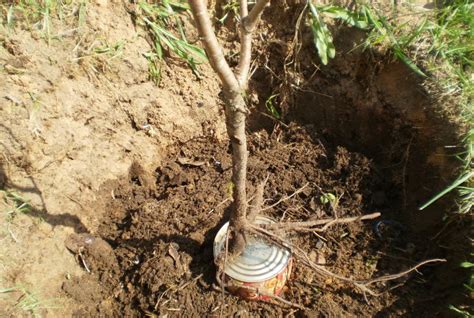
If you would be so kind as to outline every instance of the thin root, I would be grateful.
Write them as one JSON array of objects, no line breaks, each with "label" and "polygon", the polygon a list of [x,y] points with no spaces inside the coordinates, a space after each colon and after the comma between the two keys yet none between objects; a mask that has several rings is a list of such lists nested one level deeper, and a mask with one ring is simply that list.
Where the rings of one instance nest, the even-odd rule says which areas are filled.
[{"label": "thin root", "polygon": [[365,281],[352,279],[332,272],[323,266],[317,264],[312,261],[304,250],[292,244],[285,239],[265,229],[255,225],[250,225],[249,230],[254,233],[262,235],[276,244],[284,248],[289,249],[297,260],[316,271],[318,273],[324,276],[329,276],[348,283],[352,285],[361,291],[365,298],[367,293],[373,296],[378,296],[381,294],[368,287],[375,283],[389,281],[397,279],[410,273],[417,270],[420,267],[428,263],[441,262],[445,262],[445,259],[432,259],[423,261],[412,267],[402,272],[394,274],[382,276],[380,277]]}]

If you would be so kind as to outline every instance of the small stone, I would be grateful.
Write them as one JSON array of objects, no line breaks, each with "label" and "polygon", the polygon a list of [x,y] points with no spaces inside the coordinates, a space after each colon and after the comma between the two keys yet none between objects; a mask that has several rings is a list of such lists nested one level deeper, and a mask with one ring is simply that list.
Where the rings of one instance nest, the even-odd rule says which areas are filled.
[{"label": "small stone", "polygon": [[312,197],[309,204],[311,210],[313,211],[317,211],[317,206],[315,197]]},{"label": "small stone", "polygon": [[318,240],[316,244],[316,248],[319,249],[320,249],[324,246],[324,242],[322,240]]},{"label": "small stone", "polygon": [[202,233],[198,232],[193,232],[195,233],[191,233],[190,238],[195,241],[200,245],[202,245],[205,239],[204,235]]}]

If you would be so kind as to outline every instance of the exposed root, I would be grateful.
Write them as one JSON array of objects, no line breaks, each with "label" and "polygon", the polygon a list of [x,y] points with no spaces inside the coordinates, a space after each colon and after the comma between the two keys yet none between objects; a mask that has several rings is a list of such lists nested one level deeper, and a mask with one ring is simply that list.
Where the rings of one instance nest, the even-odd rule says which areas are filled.
[{"label": "exposed root", "polygon": [[[372,219],[379,217],[381,215],[378,211],[370,214],[356,217],[339,218],[335,218],[319,220],[312,221],[298,222],[283,222],[271,224],[262,225],[260,226],[268,230],[290,230],[304,232],[324,232],[330,227],[336,224],[343,224],[360,221]],[[325,225],[321,228],[314,228],[321,225]]]},{"label": "exposed root", "polygon": [[[274,208],[283,202],[290,199],[303,191],[309,184],[309,182],[291,194],[282,198],[272,205],[262,208],[263,201],[264,188],[269,177],[268,175],[266,179],[259,184],[252,199],[244,227],[246,232],[261,236],[273,243],[281,247],[289,250],[295,259],[324,277],[330,277],[347,283],[360,291],[368,303],[367,295],[378,296],[382,293],[373,289],[371,285],[378,283],[395,280],[416,271],[420,267],[430,263],[441,262],[445,262],[445,259],[431,259],[423,261],[404,271],[367,280],[359,280],[337,274],[331,271],[324,266],[313,262],[306,252],[298,246],[294,245],[280,234],[288,231],[309,232],[317,233],[326,231],[332,226],[338,224],[345,224],[367,220],[375,219],[382,214],[378,212],[360,216],[339,218],[335,212],[335,217],[326,219],[310,221],[296,222],[280,222],[269,224],[254,224],[254,220],[260,212]],[[225,253],[217,264],[218,269],[216,277],[221,292],[227,287],[233,287],[225,284],[224,279],[224,271],[225,265],[228,260],[228,241],[225,242]],[[256,291],[260,294],[297,309],[306,309],[305,307],[291,302],[277,296],[269,294],[262,294],[263,291],[257,290],[250,286],[246,286],[245,288]],[[389,289],[397,288],[403,284],[399,284]]]},{"label": "exposed root", "polygon": [[370,285],[379,282],[394,280],[402,277],[414,271],[417,271],[418,268],[429,263],[441,262],[445,262],[448,260],[444,259],[430,259],[421,262],[410,268],[402,272],[394,274],[388,275],[383,276],[369,280],[365,282],[366,285]]},{"label": "exposed root", "polygon": [[381,293],[370,288],[369,286],[375,283],[394,280],[409,274],[425,264],[437,262],[445,262],[445,259],[432,259],[423,261],[412,267],[402,272],[383,276],[368,280],[358,280],[343,276],[332,272],[323,266],[317,264],[312,261],[304,250],[292,244],[287,240],[257,225],[250,225],[249,231],[258,235],[262,235],[263,236],[272,242],[284,248],[289,249],[296,260],[307,266],[323,276],[331,277],[350,284],[363,293],[364,297],[368,294],[375,296],[379,296]]}]

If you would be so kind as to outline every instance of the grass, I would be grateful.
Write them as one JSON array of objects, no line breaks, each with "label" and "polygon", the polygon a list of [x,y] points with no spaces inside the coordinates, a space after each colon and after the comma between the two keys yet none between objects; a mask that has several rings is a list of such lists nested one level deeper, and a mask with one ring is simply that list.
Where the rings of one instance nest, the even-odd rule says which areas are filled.
[{"label": "grass", "polygon": [[53,0],[46,0],[42,1],[32,0],[21,0],[9,5],[6,10],[6,5],[2,5],[4,11],[7,10],[6,17],[6,24],[9,29],[12,29],[16,26],[21,23],[34,27],[35,29],[43,31],[47,35],[49,35],[51,30],[51,14],[57,11],[58,2]]},{"label": "grass", "polygon": [[88,66],[96,74],[105,72],[105,69],[109,67],[109,64],[112,60],[122,56],[125,44],[125,41],[118,41],[114,43],[110,43],[106,40],[95,38],[94,37],[91,43],[82,43],[82,47],[78,44],[77,56],[73,60],[80,63],[83,67]]},{"label": "grass", "polygon": [[189,14],[190,8],[186,1],[177,1],[166,0],[152,4],[142,1],[138,2],[138,9],[136,15],[138,23],[143,27],[148,30],[153,42],[153,51],[145,53],[144,56],[148,61],[150,78],[157,84],[161,82],[163,62],[166,56],[170,57],[175,56],[187,63],[195,75],[199,78],[200,76],[198,65],[208,60],[203,49],[189,42],[186,35],[184,20],[186,14]]},{"label": "grass", "polygon": [[[460,205],[459,212],[464,213],[471,211],[474,200],[474,162],[474,110],[472,106],[474,99],[474,2],[467,0],[457,0],[444,7],[425,12],[416,12],[417,16],[416,22],[411,21],[401,23],[396,15],[386,16],[374,6],[369,6],[363,2],[359,3],[357,10],[351,10],[334,5],[314,6],[309,2],[312,20],[316,16],[316,12],[330,18],[337,19],[355,27],[366,30],[368,34],[364,47],[371,48],[387,49],[392,52],[393,56],[399,59],[419,75],[437,83],[444,95],[454,96],[461,111],[464,123],[469,127],[464,140],[465,151],[457,155],[463,163],[463,168],[459,176],[449,187],[437,194],[420,208],[425,208],[452,190],[457,189],[460,195]],[[316,44],[322,63],[327,64],[328,59],[334,55],[328,53],[329,44],[332,41],[324,26],[315,27],[314,21],[311,27],[314,34],[318,34],[315,43],[322,43],[326,45]]]},{"label": "grass", "polygon": [[38,31],[49,43],[54,39],[60,37],[54,34],[52,19],[59,19],[63,21],[70,18],[80,27],[84,25],[85,15],[85,10],[86,0],[77,1],[45,0],[19,0],[12,2],[0,4],[0,23],[6,30],[9,33],[13,32],[16,27],[33,31]]},{"label": "grass", "polygon": [[[400,14],[397,6],[392,6],[388,12],[362,1],[358,2],[355,10],[331,5],[314,6],[309,2],[311,11],[312,29],[318,54],[323,64],[327,64],[332,55],[327,52],[332,39],[325,29],[323,18],[315,25],[314,20],[317,12],[321,16],[339,20],[354,27],[368,31],[364,47],[385,50],[404,63],[427,82],[433,84],[440,92],[440,100],[447,96],[456,105],[461,120],[467,128],[465,137],[461,140],[465,150],[456,155],[462,164],[458,176],[452,183],[421,206],[421,211],[452,191],[458,191],[458,207],[456,213],[450,217],[471,216],[474,205],[474,75],[474,3],[470,0],[454,0],[443,6],[432,10],[414,11],[410,13],[414,18],[408,19]],[[459,265],[471,271],[471,279],[465,286],[467,293],[474,291],[474,267],[472,262],[467,261]],[[473,317],[474,308],[449,306],[453,311],[463,317]],[[473,255],[466,255],[466,259],[472,259]]]},{"label": "grass", "polygon": [[29,213],[33,210],[31,206],[26,199],[14,191],[0,190],[0,192],[2,195],[4,204],[7,208],[5,212],[9,220],[13,219],[16,215],[21,214]]},{"label": "grass", "polygon": [[2,232],[4,232],[4,237],[9,237],[16,243],[20,242],[15,232],[15,226],[14,221],[16,217],[22,214],[27,214],[31,212],[32,208],[28,201],[20,195],[14,191],[0,190],[1,200],[3,201],[0,207],[2,208],[1,213],[2,218],[0,219],[4,226]]},{"label": "grass", "polygon": [[[198,65],[208,60],[203,49],[189,42],[186,33],[185,20],[189,17],[190,9],[186,0],[163,0],[155,2],[139,1],[135,12],[136,22],[148,31],[153,43],[153,50],[144,54],[148,62],[150,79],[158,84],[161,79],[165,58],[175,57],[186,62],[196,76],[200,78]],[[67,1],[57,0],[19,0],[9,4],[0,2],[0,26],[8,33],[14,32],[17,27],[33,31],[39,31],[42,37],[46,39],[49,43],[53,40],[61,38],[61,33],[55,34],[52,28],[52,20],[57,19],[62,21],[69,19],[74,24],[73,29],[82,29],[85,25],[87,1],[83,0],[71,0]],[[77,61],[89,57],[95,57],[108,55],[109,59],[118,56],[121,52],[122,46],[115,44],[102,43],[100,47],[96,46],[78,57]],[[226,10],[236,10],[235,4],[230,1]]]},{"label": "grass", "polygon": [[324,65],[328,64],[329,60],[335,57],[335,49],[331,33],[318,12],[320,10],[310,1],[308,2],[309,8],[310,24],[311,30],[313,34],[313,41],[321,61]]},{"label": "grass", "polygon": [[274,101],[279,95],[280,94],[274,94],[267,98],[266,102],[265,100],[265,105],[266,107],[268,112],[275,118],[279,120],[281,119],[281,115],[277,108],[276,107]]},{"label": "grass", "polygon": [[0,288],[0,296],[3,294],[10,294],[14,293],[18,295],[16,301],[12,307],[13,313],[12,312],[13,317],[15,311],[20,311],[16,314],[23,316],[30,315],[34,317],[41,317],[41,312],[46,309],[57,308],[53,303],[54,299],[43,300],[39,297],[37,293],[32,292],[28,289],[22,286],[17,286],[9,288]]}]

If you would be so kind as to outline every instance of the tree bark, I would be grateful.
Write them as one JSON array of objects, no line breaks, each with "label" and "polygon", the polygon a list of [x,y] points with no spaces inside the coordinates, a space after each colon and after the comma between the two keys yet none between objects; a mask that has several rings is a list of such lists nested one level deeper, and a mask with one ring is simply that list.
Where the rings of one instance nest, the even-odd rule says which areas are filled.
[{"label": "tree bark", "polygon": [[240,13],[241,17],[240,28],[240,58],[236,73],[237,73],[237,79],[241,87],[245,90],[247,89],[251,59],[252,35],[262,12],[269,2],[271,0],[259,0],[253,7],[249,14],[247,4],[247,0],[240,0]]},{"label": "tree bark", "polygon": [[225,99],[225,110],[227,131],[232,147],[232,160],[233,168],[232,181],[234,186],[233,191],[233,204],[230,219],[230,239],[229,250],[232,256],[240,254],[245,246],[245,231],[248,224],[246,215],[247,211],[246,177],[248,153],[245,128],[247,109],[244,98],[244,93],[247,87],[249,70],[251,61],[251,43],[253,31],[264,8],[270,0],[258,0],[249,14],[247,0],[241,0],[240,5],[241,25],[240,29],[241,47],[241,54],[236,76],[229,66],[215,35],[206,5],[203,0],[190,0],[189,2],[200,37],[203,43],[211,65],[221,80]]},{"label": "tree bark", "polygon": [[229,245],[229,250],[232,257],[241,253],[245,246],[245,232],[247,221],[246,215],[247,213],[247,204],[246,181],[247,163],[248,155],[245,128],[246,114],[239,109],[245,109],[245,102],[242,94],[224,91],[226,98],[226,108],[225,108],[227,132],[232,146],[232,181],[234,185],[233,192],[233,201],[232,212],[230,216],[230,221],[231,237]]},{"label": "tree bark", "polygon": [[245,233],[247,204],[246,185],[247,157],[248,158],[245,128],[246,115],[247,111],[241,87],[236,77],[230,68],[218,43],[217,39],[213,30],[206,6],[202,0],[191,0],[190,4],[199,34],[203,43],[211,65],[221,80],[225,99],[225,110],[227,131],[232,147],[232,158],[233,168],[232,181],[234,186],[233,191],[233,203],[229,228],[231,232],[229,250],[232,255],[237,255],[241,253],[245,246]]}]

